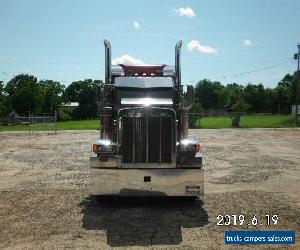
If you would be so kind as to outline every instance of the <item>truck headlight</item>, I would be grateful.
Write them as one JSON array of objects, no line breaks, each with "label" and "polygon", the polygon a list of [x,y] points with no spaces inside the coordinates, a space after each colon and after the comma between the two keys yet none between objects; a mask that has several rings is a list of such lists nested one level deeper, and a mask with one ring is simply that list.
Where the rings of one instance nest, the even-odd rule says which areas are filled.
[{"label": "truck headlight", "polygon": [[112,152],[113,150],[113,146],[111,145],[105,146],[101,145],[93,144],[92,150],[94,153],[107,152]]},{"label": "truck headlight", "polygon": [[99,153],[104,152],[102,153],[109,152],[113,152],[114,148],[114,144],[111,141],[107,140],[97,140],[92,146],[92,152],[97,153]]},{"label": "truck headlight", "polygon": [[184,152],[195,153],[201,152],[202,149],[200,144],[196,141],[192,139],[183,139],[185,140],[181,140],[179,144],[178,142],[179,150],[180,152]]}]

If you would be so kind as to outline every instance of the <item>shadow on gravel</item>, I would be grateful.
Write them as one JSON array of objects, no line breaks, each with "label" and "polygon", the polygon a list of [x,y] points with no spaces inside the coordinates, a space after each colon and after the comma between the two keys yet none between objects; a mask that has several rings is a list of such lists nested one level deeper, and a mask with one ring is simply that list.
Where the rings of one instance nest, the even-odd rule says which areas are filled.
[{"label": "shadow on gravel", "polygon": [[127,197],[107,198],[99,203],[97,201],[97,197],[91,196],[83,201],[79,204],[82,208],[83,218],[83,228],[90,230],[107,230],[107,244],[110,246],[138,246],[161,245],[176,245],[182,243],[182,236],[181,227],[188,228],[201,227],[208,223],[208,216],[206,211],[202,208],[203,202],[199,200],[193,201],[182,198],[160,197],[139,197],[131,198]]}]

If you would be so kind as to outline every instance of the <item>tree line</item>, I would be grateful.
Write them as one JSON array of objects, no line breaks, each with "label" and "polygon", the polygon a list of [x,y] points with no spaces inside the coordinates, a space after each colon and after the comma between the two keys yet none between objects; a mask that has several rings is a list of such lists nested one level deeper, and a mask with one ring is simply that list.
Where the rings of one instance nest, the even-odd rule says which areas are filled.
[{"label": "tree line", "polygon": [[[26,74],[21,74],[14,77],[4,85],[4,83],[0,81],[0,117],[5,117],[13,111],[22,116],[28,116],[29,112],[33,115],[46,114],[53,114],[57,111],[59,120],[68,120],[72,119],[76,120],[92,118],[97,118],[97,106],[94,97],[94,91],[96,86],[104,83],[100,80],[94,80],[88,79],[75,81],[66,87],[58,81],[48,80],[40,80],[39,82],[35,76]],[[74,108],[66,107],[61,104],[69,102],[78,102],[79,106]]]},{"label": "tree line", "polygon": [[[88,79],[75,81],[66,87],[58,81],[48,80],[38,80],[35,76],[26,74],[21,74],[14,77],[5,84],[0,81],[0,117],[5,117],[13,111],[21,115],[28,115],[29,110],[33,114],[53,113],[58,110],[58,116],[60,120],[97,118],[97,107],[94,96],[96,86],[104,84],[101,80],[96,80]],[[265,88],[263,84],[254,84],[250,83],[245,86],[235,83],[224,85],[217,81],[201,80],[196,84],[194,91],[194,104],[191,111],[195,113],[204,112],[210,112],[223,110],[237,112],[242,111],[252,113],[281,113],[286,114],[291,113],[291,106],[295,104],[296,88],[296,74],[292,75],[288,74],[283,77],[274,88]],[[63,107],[61,103],[78,102],[79,106],[75,108],[71,108]]]},{"label": "tree line", "polygon": [[265,88],[263,84],[252,84],[250,83],[245,86],[235,83],[228,84],[225,86],[218,81],[202,80],[197,83],[195,87],[195,100],[191,112],[203,112],[223,110],[231,112],[235,112],[260,113],[287,114],[291,113],[291,107],[295,102],[297,77],[296,79],[296,72],[294,75],[286,74],[281,81],[280,80],[275,88]]}]

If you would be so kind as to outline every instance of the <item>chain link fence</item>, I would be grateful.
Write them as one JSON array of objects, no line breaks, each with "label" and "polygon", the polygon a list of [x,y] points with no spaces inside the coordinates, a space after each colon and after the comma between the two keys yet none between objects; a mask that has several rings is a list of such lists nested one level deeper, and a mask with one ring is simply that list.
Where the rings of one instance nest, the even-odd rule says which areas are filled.
[{"label": "chain link fence", "polygon": [[53,113],[55,114],[44,114],[36,116],[31,116],[30,113],[28,118],[29,118],[28,122],[29,128],[29,133],[40,132],[42,132],[41,131],[45,133],[46,131],[48,132],[53,131],[56,135],[57,131],[57,112]]},{"label": "chain link fence", "polygon": [[38,115],[34,114],[28,113],[28,115],[21,115],[21,116],[14,112],[11,112],[7,117],[3,118],[0,119],[0,124],[7,126],[24,126],[28,127],[28,131],[30,134],[36,132],[49,132],[53,131],[53,132],[57,133],[57,112],[53,113],[55,114],[50,113],[46,113]]},{"label": "chain link fence", "polygon": [[200,128],[260,128],[293,127],[293,116],[289,114],[283,114],[261,113],[256,113],[234,112],[208,112],[206,113],[189,113],[189,128],[193,129]]}]

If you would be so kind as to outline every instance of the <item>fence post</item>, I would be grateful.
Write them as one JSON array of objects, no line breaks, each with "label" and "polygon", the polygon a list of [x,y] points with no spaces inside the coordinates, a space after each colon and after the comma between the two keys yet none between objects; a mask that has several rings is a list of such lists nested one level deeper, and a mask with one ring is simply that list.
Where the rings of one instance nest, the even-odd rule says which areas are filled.
[{"label": "fence post", "polygon": [[56,110],[54,115],[55,123],[55,135],[57,132],[57,112]]},{"label": "fence post", "polygon": [[44,127],[43,131],[44,129],[44,133],[45,135],[46,124],[45,117],[45,113],[43,113],[43,129]]},{"label": "fence post", "polygon": [[30,127],[31,129],[30,120],[30,110],[28,113],[28,120],[29,134],[31,133]]}]

